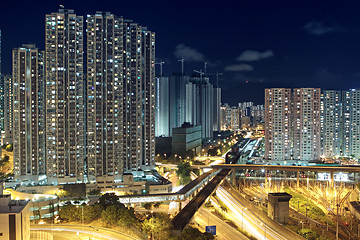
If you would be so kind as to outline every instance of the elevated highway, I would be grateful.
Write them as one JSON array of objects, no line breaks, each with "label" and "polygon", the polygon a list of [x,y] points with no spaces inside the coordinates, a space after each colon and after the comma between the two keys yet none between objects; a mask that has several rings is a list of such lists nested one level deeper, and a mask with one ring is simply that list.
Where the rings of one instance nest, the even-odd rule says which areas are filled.
[{"label": "elevated highway", "polygon": [[[178,231],[182,231],[191,220],[194,216],[197,211],[206,201],[206,200],[216,189],[223,181],[227,177],[231,171],[231,169],[223,169],[218,173],[213,178],[186,206],[173,218],[172,222],[173,230]],[[225,162],[229,162],[232,164],[237,163],[243,151],[245,151],[251,140],[249,140],[242,142],[238,149],[239,149],[238,153],[229,160],[227,158]]]},{"label": "elevated highway", "polygon": [[[119,196],[119,200],[121,203],[128,204],[136,203],[157,202],[180,201],[184,201],[190,197],[194,195],[199,191],[221,171],[221,169],[213,169],[208,172],[204,173],[194,180],[175,193],[153,194],[131,195]],[[249,144],[253,140],[247,139],[243,139],[234,145],[238,145],[240,152],[244,151]],[[197,165],[197,168],[207,168],[211,169],[214,165]]]}]

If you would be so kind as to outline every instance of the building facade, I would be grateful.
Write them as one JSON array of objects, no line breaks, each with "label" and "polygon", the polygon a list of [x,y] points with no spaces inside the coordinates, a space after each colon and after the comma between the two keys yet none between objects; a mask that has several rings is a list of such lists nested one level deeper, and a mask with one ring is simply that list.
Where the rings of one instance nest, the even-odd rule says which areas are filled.
[{"label": "building facade", "polygon": [[22,47],[13,50],[13,72],[12,76],[13,82],[13,145],[14,167],[14,174],[16,179],[21,179],[22,182],[32,181],[37,182],[41,176],[45,175],[45,139],[44,92],[44,52],[39,50],[33,45],[23,45]]},{"label": "building facade", "polygon": [[90,183],[100,179],[119,180],[125,171],[136,171],[141,168],[150,168],[155,167],[155,34],[138,24],[106,12],[100,12],[87,16],[87,146],[87,176]]},{"label": "building facade", "polygon": [[156,87],[155,98],[156,96],[155,104],[156,108],[155,109],[156,113],[155,114],[155,137],[169,137],[170,135],[170,115],[169,113],[170,109],[169,100],[170,96],[169,91],[169,78],[167,77],[157,77],[156,80]]},{"label": "building facade", "polygon": [[122,67],[123,63],[122,59],[123,55],[122,49],[123,43],[123,19],[115,16],[113,14],[99,12],[94,15],[88,15],[86,20],[87,24],[87,116],[87,137],[86,141],[87,145],[86,178],[91,183],[102,177],[114,177],[123,174],[123,166],[122,161],[124,157],[119,146],[122,146],[122,118],[123,114],[122,103]]},{"label": "building facade", "polygon": [[321,96],[321,156],[331,157],[340,156],[342,151],[341,150],[341,122],[342,116],[341,91],[327,90],[323,90]]},{"label": "building facade", "polygon": [[300,88],[294,89],[274,88],[265,90],[265,159],[272,160],[293,160],[304,161],[319,160],[321,151],[320,148],[320,98],[321,94],[319,88]]},{"label": "building facade", "polygon": [[342,110],[343,108],[342,119],[342,149],[343,155],[348,156],[354,156],[359,159],[360,155],[360,89],[353,89],[342,92]]},{"label": "building facade", "polygon": [[13,80],[11,75],[3,75],[3,79],[4,97],[4,130],[2,133],[2,143],[5,144],[12,144],[13,142]]},{"label": "building facade", "polygon": [[45,26],[45,70],[46,94],[45,98],[46,104],[46,170],[49,183],[76,182],[84,182],[84,177],[85,134],[84,115],[84,58],[83,39],[84,35],[83,26],[83,17],[75,14],[73,10],[60,9],[59,11],[46,15]]},{"label": "building facade", "polygon": [[[87,16],[86,30],[87,40],[86,69],[84,69],[84,18],[75,14],[73,10],[60,9],[60,11],[45,15],[45,52],[40,51],[34,46],[27,45],[13,51],[13,78],[4,81],[4,97],[4,105],[10,115],[14,113],[14,122],[4,120],[5,130],[14,128],[15,144],[14,151],[16,179],[44,182],[48,184],[114,182],[121,181],[124,173],[133,171],[154,169],[155,163],[155,33],[140,25],[107,12],[100,12]],[[12,108],[12,95],[14,95],[14,112]]]},{"label": "building facade", "polygon": [[307,161],[314,160],[319,160],[321,151],[320,146],[320,118],[321,92],[319,88],[300,88],[294,89],[293,96],[293,151],[293,155],[294,159]]},{"label": "building facade", "polygon": [[291,158],[291,145],[292,141],[291,136],[291,102],[292,94],[291,89],[285,88],[274,88],[270,89],[266,89],[265,92],[265,159],[274,160],[287,160]]},{"label": "building facade", "polygon": [[174,154],[178,154],[183,156],[187,156],[188,151],[192,151],[195,155],[200,152],[201,148],[202,139],[201,136],[201,127],[200,125],[196,126],[194,126],[188,123],[184,123],[181,127],[173,129],[172,146],[172,153]]},{"label": "building facade", "polygon": [[[221,100],[221,88],[214,88],[207,77],[194,77],[174,75],[168,78],[162,77],[157,79],[156,90],[157,99],[156,104],[156,110],[157,122],[162,122],[164,125],[157,126],[156,135],[158,137],[162,135],[166,137],[172,137],[172,129],[179,127],[185,122],[195,125],[202,125],[202,138],[212,138],[214,130],[220,128],[221,122],[220,104]],[[168,98],[168,102],[164,101]],[[162,101],[165,105],[161,105]]]}]

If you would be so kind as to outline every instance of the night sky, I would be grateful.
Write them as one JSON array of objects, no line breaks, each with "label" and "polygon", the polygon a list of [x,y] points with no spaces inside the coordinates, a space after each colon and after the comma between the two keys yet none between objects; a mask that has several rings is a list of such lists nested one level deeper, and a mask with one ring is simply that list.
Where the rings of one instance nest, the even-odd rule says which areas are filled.
[{"label": "night sky", "polygon": [[[219,84],[223,91],[223,103],[234,105],[242,101],[252,101],[263,104],[264,87],[320,87],[324,89],[360,88],[360,1],[248,1],[149,1],[96,1],[92,0],[84,1],[12,1],[2,0],[0,6],[0,28],[2,32],[2,68],[5,73],[11,73],[11,50],[25,43],[35,43],[39,48],[44,49],[44,36],[45,14],[58,11],[59,4],[63,4],[65,8],[72,9],[79,15],[93,14],[97,11],[108,11],[127,19],[131,19],[148,28],[156,33],[156,52],[158,61],[162,60],[167,63],[163,66],[165,76],[182,70],[178,58],[185,57],[185,72],[191,75],[194,69],[199,70],[204,68],[204,61],[208,63],[207,73],[223,72]],[[215,77],[210,75],[212,83],[215,83]]]}]

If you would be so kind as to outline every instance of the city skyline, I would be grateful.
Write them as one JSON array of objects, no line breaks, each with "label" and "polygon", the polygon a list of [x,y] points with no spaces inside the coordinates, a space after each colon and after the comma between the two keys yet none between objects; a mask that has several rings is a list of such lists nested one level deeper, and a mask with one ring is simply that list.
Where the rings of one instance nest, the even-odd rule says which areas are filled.
[{"label": "city skyline", "polygon": [[[70,9],[74,9],[78,15],[85,16],[100,10],[110,11],[119,16],[128,17],[147,26],[151,26],[152,30],[158,33],[157,61],[164,60],[163,72],[167,75],[181,71],[181,65],[177,60],[182,57],[188,58],[185,62],[185,72],[190,75],[194,69],[204,69],[204,62],[208,62],[207,73],[223,72],[218,83],[223,90],[223,100],[233,106],[238,101],[251,100],[258,104],[263,102],[264,88],[277,87],[316,87],[342,90],[359,87],[358,81],[359,77],[357,54],[360,50],[355,43],[360,37],[357,11],[360,7],[359,3],[353,2],[346,4],[322,1],[318,3],[303,2],[298,4],[290,3],[250,3],[240,2],[236,3],[226,2],[218,5],[214,2],[196,3],[183,2],[183,4],[154,2],[148,3],[144,2],[132,3],[127,2],[106,4],[93,1],[81,2],[53,2],[37,1],[42,7],[38,9],[35,4],[24,3],[17,6],[15,2],[7,2],[0,15],[3,47],[3,73],[10,73],[11,58],[11,49],[20,46],[24,43],[35,43],[41,50],[44,33],[31,27],[35,24],[43,24],[41,18],[48,12],[54,11],[61,4]],[[20,14],[15,16],[4,10],[16,7]],[[215,76],[210,76],[211,83],[215,85]],[[221,28],[212,28],[211,26],[221,23]],[[136,8],[137,4],[141,4],[142,8]],[[248,94],[253,91],[257,94]],[[14,29],[21,30],[16,33]],[[170,25],[172,30],[168,32]]]}]

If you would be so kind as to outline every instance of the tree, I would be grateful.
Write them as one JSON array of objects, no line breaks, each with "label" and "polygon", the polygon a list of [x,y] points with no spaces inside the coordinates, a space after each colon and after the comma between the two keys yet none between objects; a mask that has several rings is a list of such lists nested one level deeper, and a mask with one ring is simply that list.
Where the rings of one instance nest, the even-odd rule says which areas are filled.
[{"label": "tree", "polygon": [[6,151],[11,152],[13,151],[13,145],[12,144],[8,144],[6,147]]},{"label": "tree", "polygon": [[101,205],[97,203],[93,204],[95,205],[82,205],[83,209],[84,221],[86,222],[90,222],[100,218],[103,210]]},{"label": "tree", "polygon": [[88,195],[100,195],[101,194],[101,190],[99,189],[94,189],[90,191],[89,191]]},{"label": "tree", "polygon": [[159,206],[160,208],[161,202],[157,202],[153,205],[155,209],[156,207],[158,210]]},{"label": "tree", "polygon": [[118,210],[118,214],[119,218],[118,221],[118,225],[122,226],[127,227],[136,223],[137,221],[135,214],[135,212],[133,208],[122,208]]},{"label": "tree", "polygon": [[122,206],[125,207],[124,204],[123,204],[118,201],[119,199],[119,197],[113,193],[106,193],[99,198],[98,203],[105,209],[110,206],[114,205],[118,207]]},{"label": "tree", "polygon": [[150,203],[145,203],[144,206],[145,209],[150,210],[152,206],[152,204]]},{"label": "tree", "polygon": [[306,238],[306,239],[313,240],[317,239],[319,236],[316,232],[311,230],[311,229],[310,229],[305,228],[301,229],[298,233],[302,236]]},{"label": "tree", "polygon": [[178,176],[182,178],[181,180],[182,184],[186,184],[187,182],[191,181],[190,176],[191,171],[191,167],[189,162],[185,162],[181,161],[178,165],[178,168],[176,172]]},{"label": "tree", "polygon": [[59,215],[60,219],[64,220],[65,221],[71,222],[72,221],[76,221],[80,219],[81,213],[79,215],[79,211],[78,209],[75,205],[69,204],[64,205],[66,206],[61,207],[60,212],[59,210]]},{"label": "tree", "polygon": [[175,239],[173,240],[186,240],[190,239],[197,240],[213,240],[214,238],[214,236],[210,233],[204,233],[200,232],[197,228],[190,227],[186,227],[179,236],[175,237]]},{"label": "tree", "polygon": [[142,224],[142,228],[145,233],[153,237],[153,239],[169,239],[170,235],[171,222],[169,217],[167,214],[161,213],[157,213],[152,215],[149,219],[144,220]]},{"label": "tree", "polygon": [[114,205],[110,206],[109,206],[103,211],[102,212],[101,217],[105,224],[109,226],[115,225],[118,221],[118,214],[117,216],[118,211],[117,207]]}]

